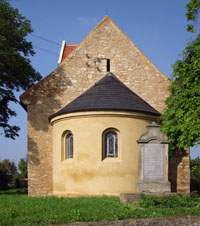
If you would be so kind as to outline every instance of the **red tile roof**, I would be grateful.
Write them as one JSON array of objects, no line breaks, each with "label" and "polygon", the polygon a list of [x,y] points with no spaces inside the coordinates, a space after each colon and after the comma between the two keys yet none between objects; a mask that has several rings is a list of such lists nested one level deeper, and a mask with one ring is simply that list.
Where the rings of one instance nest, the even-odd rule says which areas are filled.
[{"label": "red tile roof", "polygon": [[67,56],[79,45],[77,44],[66,44],[64,48],[61,62],[62,63]]}]

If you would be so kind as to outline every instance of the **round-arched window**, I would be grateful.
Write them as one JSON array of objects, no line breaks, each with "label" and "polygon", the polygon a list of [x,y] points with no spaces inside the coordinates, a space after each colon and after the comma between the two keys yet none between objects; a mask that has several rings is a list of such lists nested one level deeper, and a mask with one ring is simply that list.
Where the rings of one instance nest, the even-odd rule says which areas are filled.
[{"label": "round-arched window", "polygon": [[113,158],[118,157],[118,137],[116,132],[114,131],[109,131],[104,134],[104,158],[109,157]]},{"label": "round-arched window", "polygon": [[66,142],[65,146],[66,158],[73,158],[73,134],[72,133],[68,133],[66,136]]}]

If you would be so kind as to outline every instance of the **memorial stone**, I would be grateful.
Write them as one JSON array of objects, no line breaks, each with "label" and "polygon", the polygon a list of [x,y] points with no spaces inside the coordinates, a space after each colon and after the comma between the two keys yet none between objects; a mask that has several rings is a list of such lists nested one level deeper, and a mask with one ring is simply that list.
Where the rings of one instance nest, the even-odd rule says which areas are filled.
[{"label": "memorial stone", "polygon": [[166,135],[160,131],[160,126],[153,122],[151,125],[147,126],[147,132],[140,137],[138,141],[139,148],[138,175],[138,181],[136,187],[137,193],[145,192],[149,193],[153,193],[170,192],[171,188],[170,184],[168,180],[168,146],[169,142]]}]

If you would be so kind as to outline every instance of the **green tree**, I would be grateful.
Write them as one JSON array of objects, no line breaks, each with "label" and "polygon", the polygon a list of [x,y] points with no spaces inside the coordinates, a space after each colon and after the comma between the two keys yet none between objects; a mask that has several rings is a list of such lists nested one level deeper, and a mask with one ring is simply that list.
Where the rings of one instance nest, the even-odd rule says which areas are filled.
[{"label": "green tree", "polygon": [[7,159],[6,159],[1,162],[0,163],[0,189],[6,189],[8,188],[10,183],[14,180],[18,173],[17,172],[17,167],[16,167],[14,162],[11,162]]},{"label": "green tree", "polygon": [[[176,61],[173,66],[173,70],[170,89],[171,95],[166,101],[167,106],[162,117],[162,131],[168,135],[170,142],[170,149],[173,150],[177,149],[182,150],[187,147],[188,147],[200,144],[200,35],[198,34],[194,40],[188,44],[182,54],[182,59]],[[200,0],[192,0],[186,5],[187,11],[187,20],[195,22],[197,19],[197,13],[200,7]],[[190,23],[188,30],[195,31]]]},{"label": "green tree", "polygon": [[19,127],[15,125],[10,125],[8,121],[11,116],[16,116],[16,112],[11,109],[9,105],[12,102],[17,103],[16,92],[21,90],[26,90],[33,85],[35,81],[39,81],[41,78],[40,74],[31,66],[30,60],[30,56],[34,55],[33,47],[31,42],[28,42],[25,38],[28,34],[32,32],[30,21],[20,14],[17,9],[12,8],[7,0],[0,0],[0,127],[5,137],[15,139],[16,136],[18,136]]},{"label": "green tree", "polygon": [[20,171],[20,177],[23,178],[27,178],[27,161],[25,159],[21,158],[18,164],[18,168]]},{"label": "green tree", "polygon": [[199,24],[197,23],[199,22],[198,20],[198,16],[200,8],[200,1],[198,0],[192,0],[186,5],[187,13],[186,12],[187,21],[193,22],[189,24],[188,23],[187,30],[187,31],[195,33],[196,32],[195,27],[195,23]]}]

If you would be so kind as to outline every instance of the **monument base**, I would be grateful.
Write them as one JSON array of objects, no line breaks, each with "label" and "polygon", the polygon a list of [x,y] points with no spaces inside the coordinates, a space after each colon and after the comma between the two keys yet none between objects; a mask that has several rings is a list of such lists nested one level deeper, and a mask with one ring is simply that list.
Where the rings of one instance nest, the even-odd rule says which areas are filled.
[{"label": "monument base", "polygon": [[[120,196],[120,202],[123,203],[129,203],[137,201],[135,202],[137,202],[142,200],[141,195],[141,193],[136,194],[134,193],[121,193]],[[146,195],[150,195],[154,197],[171,197],[177,195],[177,193],[175,192],[167,192],[157,193],[153,192],[155,193],[151,193],[147,192],[149,193],[142,193]]]},{"label": "monument base", "polygon": [[166,181],[154,181],[156,182],[148,181],[149,182],[145,181],[138,181],[136,185],[136,192],[139,193],[156,193],[171,192],[171,186],[170,182]]}]

